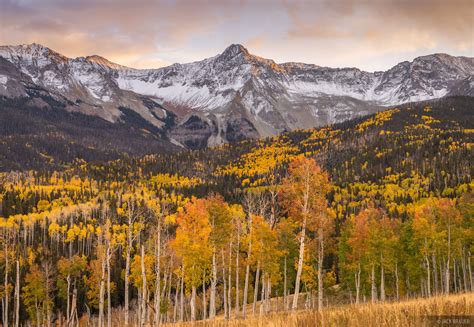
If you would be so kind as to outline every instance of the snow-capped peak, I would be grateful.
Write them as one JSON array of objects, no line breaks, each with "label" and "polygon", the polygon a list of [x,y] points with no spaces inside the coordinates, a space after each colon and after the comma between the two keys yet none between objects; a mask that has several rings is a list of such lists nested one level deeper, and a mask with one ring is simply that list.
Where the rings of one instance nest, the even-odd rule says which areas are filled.
[{"label": "snow-capped peak", "polygon": [[[272,60],[253,55],[241,44],[233,44],[214,57],[187,64],[177,64],[157,69],[134,69],[116,64],[98,55],[70,59],[38,44],[0,47],[0,55],[12,63],[20,70],[31,77],[34,82],[42,87],[65,96],[70,102],[88,104],[86,113],[102,115],[111,120],[121,114],[117,107],[127,107],[134,110],[146,119],[156,124],[156,116],[164,113],[155,111],[155,104],[174,112],[182,124],[186,125],[190,116],[198,115],[201,122],[216,133],[211,139],[215,141],[239,139],[240,134],[267,136],[285,130],[310,127],[338,122],[378,110],[383,106],[437,98],[450,94],[472,94],[472,84],[469,77],[474,75],[474,58],[460,57],[438,54],[419,57],[410,62],[403,62],[383,72],[370,73],[354,68],[331,68],[301,63],[291,63],[277,64]],[[144,96],[151,99],[146,106],[142,103]]]},{"label": "snow-capped peak", "polygon": [[85,57],[85,60],[92,62],[93,62],[104,67],[106,67],[118,70],[123,69],[129,69],[131,68],[118,64],[114,63],[103,57],[98,55],[93,55]]},{"label": "snow-capped peak", "polygon": [[54,51],[49,48],[39,44],[33,43],[31,44],[26,44],[14,46],[0,46],[0,56],[4,57],[4,58],[20,65],[26,65],[24,64],[43,66],[48,64],[52,62],[61,63],[67,62],[68,58]]},{"label": "snow-capped peak", "polygon": [[250,54],[249,53],[249,52],[243,45],[239,44],[233,44],[229,46],[223,51],[222,56],[231,57],[241,54],[246,55]]}]

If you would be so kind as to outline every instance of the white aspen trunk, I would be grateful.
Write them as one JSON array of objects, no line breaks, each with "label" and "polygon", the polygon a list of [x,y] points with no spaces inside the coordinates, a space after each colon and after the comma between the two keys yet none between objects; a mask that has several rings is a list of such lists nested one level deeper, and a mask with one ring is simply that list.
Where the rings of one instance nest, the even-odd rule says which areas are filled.
[{"label": "white aspen trunk", "polygon": [[69,321],[68,325],[74,326],[76,322],[75,323],[75,319],[77,312],[77,287],[74,287],[73,291],[71,308],[69,320],[68,318],[68,322]]},{"label": "white aspen trunk", "polygon": [[377,301],[377,292],[375,280],[375,266],[376,265],[372,264],[371,277],[371,302],[374,303]]},{"label": "white aspen trunk", "polygon": [[321,227],[318,232],[318,241],[319,245],[318,258],[318,311],[322,312],[323,306],[323,293],[324,289],[323,280],[323,271],[324,249],[324,239],[323,230]]},{"label": "white aspen trunk", "polygon": [[238,228],[237,243],[236,263],[236,279],[235,283],[236,287],[235,286],[236,291],[235,300],[235,316],[237,317],[239,313],[240,309],[239,304],[239,266],[240,246],[240,227]]},{"label": "white aspen trunk", "polygon": [[202,319],[204,320],[206,319],[207,309],[206,293],[205,280],[205,275],[203,274],[202,288],[202,292],[203,310]]},{"label": "white aspen trunk", "polygon": [[106,267],[105,258],[103,258],[102,261],[101,266],[102,270],[100,283],[99,300],[99,327],[102,327],[104,324],[104,301],[105,285],[105,281]]},{"label": "white aspen trunk", "polygon": [[[164,277],[165,284],[162,291],[161,296],[162,298],[166,297],[167,298],[167,302],[170,306],[172,302],[171,299],[172,275],[172,272],[171,274],[170,269],[171,263],[167,270]],[[167,309],[163,316],[160,312],[160,316],[157,324],[161,324],[162,321],[167,322],[169,322],[170,319],[169,314],[169,309]],[[160,311],[161,309],[161,303],[160,305]]]},{"label": "white aspen trunk", "polygon": [[71,285],[70,275],[68,275],[66,279],[67,283],[67,292],[66,294],[67,298],[66,315],[66,324],[69,325],[70,323],[69,318],[70,320],[71,315],[70,310],[70,283]]},{"label": "white aspen trunk", "polygon": [[227,293],[228,301],[228,318],[230,319],[232,316],[232,300],[231,296],[232,286],[232,243],[231,241],[229,252],[229,258],[228,277],[228,295]]},{"label": "white aspen trunk", "polygon": [[459,261],[457,267],[458,284],[458,288],[459,292],[465,291],[463,275],[462,274],[462,264],[461,260],[463,259],[459,259]]},{"label": "white aspen trunk", "polygon": [[457,267],[458,269],[456,262],[458,261],[455,259],[453,259],[453,276],[454,292],[456,293],[458,291],[457,286]]},{"label": "white aspen trunk", "polygon": [[420,288],[421,295],[422,297],[426,297],[426,285],[424,277],[421,277],[420,284],[421,287]]},{"label": "white aspen trunk", "polygon": [[137,306],[138,306],[136,314],[136,321],[138,321],[134,324],[140,326],[142,322],[141,323],[142,313],[142,306],[143,302],[142,297],[142,290],[141,288],[137,290],[138,292]]},{"label": "white aspen trunk", "polygon": [[[76,308],[75,315],[75,321],[78,322],[79,322],[79,318],[78,315],[77,310]],[[77,323],[76,325],[78,325]]]},{"label": "white aspen trunk", "polygon": [[395,267],[395,274],[396,290],[396,298],[398,302],[400,300],[399,291],[399,280],[398,269],[398,265],[396,262]]},{"label": "white aspen trunk", "polygon": [[193,284],[192,289],[192,291],[190,304],[191,312],[191,321],[195,321],[196,319],[196,311],[195,307],[196,299],[196,288]]},{"label": "white aspen trunk", "polygon": [[257,264],[257,268],[255,281],[254,290],[254,296],[252,310],[252,314],[255,315],[257,299],[258,299],[259,277],[260,279],[260,261],[258,261]]},{"label": "white aspen trunk", "polygon": [[[46,266],[46,297],[49,301],[51,292],[50,289],[50,267],[49,262]],[[51,305],[49,302],[46,307],[46,315],[47,325],[48,327],[51,326]]]},{"label": "white aspen trunk", "polygon": [[439,268],[440,282],[441,293],[444,293],[445,291],[445,277],[443,269],[444,265],[443,261],[444,261],[444,258],[442,258],[443,260],[440,260]]},{"label": "white aspen trunk", "polygon": [[298,301],[300,285],[300,281],[302,272],[303,261],[304,255],[305,240],[306,224],[306,216],[305,214],[303,221],[303,222],[300,239],[299,257],[298,261],[297,272],[295,283],[295,288],[293,297],[292,310],[293,311],[297,309],[298,305]]},{"label": "white aspen trunk", "polygon": [[303,196],[303,203],[302,210],[303,218],[301,234],[300,239],[300,244],[298,264],[295,285],[295,289],[293,298],[292,311],[296,310],[298,305],[298,301],[300,286],[300,282],[302,271],[303,262],[304,256],[305,238],[307,219],[308,210],[309,192],[309,172],[307,167],[306,170],[306,183],[305,192]]},{"label": "white aspen trunk", "polygon": [[178,304],[178,295],[180,286],[180,282],[179,278],[176,282],[176,287],[174,297],[173,315],[173,323],[176,323],[177,312]]},{"label": "white aspen trunk", "polygon": [[130,248],[131,244],[129,243],[127,247],[126,254],[126,265],[125,269],[124,286],[124,296],[125,300],[124,307],[124,313],[125,317],[124,318],[125,322],[125,326],[129,326],[129,282],[130,262],[130,255],[131,257]]},{"label": "white aspen trunk", "polygon": [[430,265],[429,260],[427,255],[425,255],[425,259],[427,275],[427,284],[426,282],[427,288],[427,296],[430,297],[431,297],[431,282],[430,269]]},{"label": "white aspen trunk", "polygon": [[4,290],[4,303],[3,322],[3,326],[8,327],[9,323],[9,292],[8,282],[9,274],[9,268],[8,247],[8,239],[5,243],[5,247],[4,249],[5,255],[5,259]]},{"label": "white aspen trunk", "polygon": [[227,286],[225,264],[225,260],[224,251],[225,250],[221,249],[222,270],[223,284],[223,298],[224,314],[224,318],[227,319],[228,319],[227,296]]},{"label": "white aspen trunk", "polygon": [[456,278],[455,278],[457,281],[457,291],[460,292],[463,290],[463,287],[461,275],[461,264],[460,260],[455,260],[456,264]]},{"label": "white aspen trunk", "polygon": [[107,273],[107,327],[111,327],[111,276],[110,259],[111,255],[110,242],[108,242],[107,247],[106,257]]},{"label": "white aspen trunk", "polygon": [[436,256],[433,252],[432,257],[433,277],[434,285],[434,290],[433,290],[435,294],[437,294],[439,293],[439,289],[438,280],[439,282],[437,271],[437,266],[436,261],[437,263]]},{"label": "white aspen trunk", "polygon": [[305,294],[306,292],[305,296],[306,300],[305,298],[305,309],[310,309],[311,307],[311,300],[310,302],[311,294],[311,289],[308,293],[308,291],[305,287]]},{"label": "white aspen trunk", "polygon": [[262,286],[261,295],[261,299],[259,309],[259,314],[262,315],[263,313],[263,305],[265,297],[265,274],[262,274],[262,280],[261,282]]},{"label": "white aspen trunk", "polygon": [[214,319],[216,314],[216,296],[217,276],[217,267],[216,256],[216,252],[215,248],[213,252],[212,263],[212,279],[211,283],[210,304],[210,308],[209,317],[210,319]]},{"label": "white aspen trunk", "polygon": [[246,272],[245,279],[244,290],[242,306],[242,315],[244,319],[246,316],[246,308],[248,300],[248,288],[250,271],[250,267],[248,263],[246,265]]},{"label": "white aspen trunk", "polygon": [[243,299],[242,310],[243,317],[245,318],[246,314],[246,310],[248,299],[248,289],[250,270],[250,264],[249,264],[251,256],[252,248],[252,213],[249,213],[249,234],[248,251],[247,256],[246,271],[244,289]]},{"label": "white aspen trunk", "polygon": [[448,253],[446,265],[446,272],[445,270],[446,275],[445,290],[446,294],[449,294],[450,292],[450,270],[451,250],[451,232],[450,217],[448,217]]},{"label": "white aspen trunk", "polygon": [[15,327],[19,327],[20,315],[20,267],[19,260],[17,260],[16,263],[16,274],[15,293]]},{"label": "white aspen trunk", "polygon": [[[154,304],[155,314],[154,319],[155,325],[159,325],[160,321],[161,295],[161,220],[158,223],[157,243],[156,266],[156,276],[155,281],[156,285],[155,290],[155,306]],[[166,281],[166,275],[165,277],[165,283]]]},{"label": "white aspen trunk", "polygon": [[144,245],[142,245],[141,248],[141,263],[142,285],[142,306],[141,304],[142,310],[140,320],[140,326],[142,326],[146,323],[147,311],[147,296],[148,298],[147,289],[147,283],[145,265],[145,254]]},{"label": "white aspen trunk", "polygon": [[380,284],[380,299],[383,303],[385,300],[385,277],[384,270],[383,259],[381,256],[381,263],[380,261],[381,269],[381,274],[380,279],[381,277]]},{"label": "white aspen trunk", "polygon": [[411,285],[409,277],[409,275],[407,275],[405,281],[407,291],[406,294],[406,298],[409,299],[411,295]]},{"label": "white aspen trunk", "polygon": [[473,277],[471,261],[471,253],[472,252],[468,251],[468,266],[469,278],[470,288],[471,292],[474,292],[474,288]]},{"label": "white aspen trunk", "polygon": [[184,266],[183,264],[182,269],[181,283],[180,294],[180,321],[183,321],[184,319],[184,277],[185,269],[184,271]]},{"label": "white aspen trunk", "polygon": [[270,312],[270,308],[271,302],[270,304],[271,294],[271,280],[269,275],[267,275],[267,280],[266,297],[265,301],[266,307],[266,311],[267,313]]},{"label": "white aspen trunk", "polygon": [[41,322],[40,318],[40,314],[39,310],[38,303],[37,299],[35,297],[35,303],[36,319],[36,323],[37,327],[40,327]]},{"label": "white aspen trunk", "polygon": [[358,265],[358,269],[356,274],[355,275],[356,294],[356,304],[359,304],[360,302],[360,287],[361,265],[359,261]]},{"label": "white aspen trunk", "polygon": [[463,246],[462,252],[462,256],[461,261],[462,267],[463,281],[464,291],[467,292],[468,292],[468,284],[467,279],[466,262],[465,253],[465,249]]},{"label": "white aspen trunk", "polygon": [[288,310],[288,305],[287,288],[287,257],[285,254],[284,261],[284,285],[283,298],[284,310]]},{"label": "white aspen trunk", "polygon": [[127,226],[128,224],[127,233],[127,246],[125,260],[125,278],[124,282],[125,312],[125,326],[128,326],[130,322],[129,320],[130,310],[130,259],[131,253],[133,246],[133,220],[134,212],[133,214],[134,206],[129,200],[128,203],[128,213]]}]

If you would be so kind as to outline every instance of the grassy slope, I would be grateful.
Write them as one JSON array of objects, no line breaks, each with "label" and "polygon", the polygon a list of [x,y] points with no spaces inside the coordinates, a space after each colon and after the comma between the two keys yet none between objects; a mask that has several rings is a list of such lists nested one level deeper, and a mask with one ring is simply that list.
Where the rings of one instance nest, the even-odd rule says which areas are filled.
[{"label": "grassy slope", "polygon": [[[398,302],[339,306],[325,309],[320,313],[316,310],[307,310],[299,311],[294,314],[286,313],[278,313],[248,318],[244,320],[234,320],[226,321],[222,320],[187,323],[169,324],[175,326],[210,326],[214,327],[223,326],[317,326],[358,326],[362,327],[369,326],[432,326],[427,316],[454,315],[474,315],[474,293],[469,293],[445,296],[439,296],[427,299],[415,299]],[[471,318],[471,324],[474,323],[474,318]]]}]

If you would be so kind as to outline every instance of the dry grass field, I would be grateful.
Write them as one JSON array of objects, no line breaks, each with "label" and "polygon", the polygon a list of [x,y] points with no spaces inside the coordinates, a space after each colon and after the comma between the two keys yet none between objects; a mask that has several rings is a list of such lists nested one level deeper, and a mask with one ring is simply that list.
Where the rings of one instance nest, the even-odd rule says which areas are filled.
[{"label": "dry grass field", "polygon": [[[452,315],[456,316],[467,315],[474,316],[474,293],[439,296],[426,299],[417,299],[391,303],[366,304],[341,306],[325,309],[320,313],[316,310],[302,310],[295,313],[277,313],[252,317],[242,320],[230,320],[200,321],[192,323],[184,323],[168,324],[168,326],[194,326],[198,327],[243,326],[268,327],[285,326],[355,326],[359,327],[374,326],[441,326],[435,320],[427,318],[427,316],[439,316]],[[474,317],[470,321],[466,326],[474,326]]]}]

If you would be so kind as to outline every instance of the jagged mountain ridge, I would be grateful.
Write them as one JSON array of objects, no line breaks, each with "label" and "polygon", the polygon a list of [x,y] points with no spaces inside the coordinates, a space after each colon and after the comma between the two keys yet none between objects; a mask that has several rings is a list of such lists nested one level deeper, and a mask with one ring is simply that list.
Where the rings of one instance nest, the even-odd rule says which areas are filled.
[{"label": "jagged mountain ridge", "polygon": [[123,107],[133,110],[150,123],[163,131],[172,142],[193,148],[251,137],[270,136],[286,130],[319,126],[343,121],[379,110],[384,107],[409,102],[439,98],[448,95],[473,95],[474,58],[449,56],[445,54],[436,54],[417,58],[410,62],[403,62],[384,72],[365,72],[355,68],[328,68],[310,64],[290,63],[278,64],[271,60],[252,55],[243,46],[235,44],[230,46],[217,56],[188,64],[177,64],[157,69],[134,69],[113,63],[99,56],[68,58],[46,47],[36,44],[16,46],[0,46],[0,56],[13,65],[0,61],[0,95],[8,97],[31,96],[27,89],[34,85],[64,104],[67,110],[98,116],[111,122],[121,121]]}]

